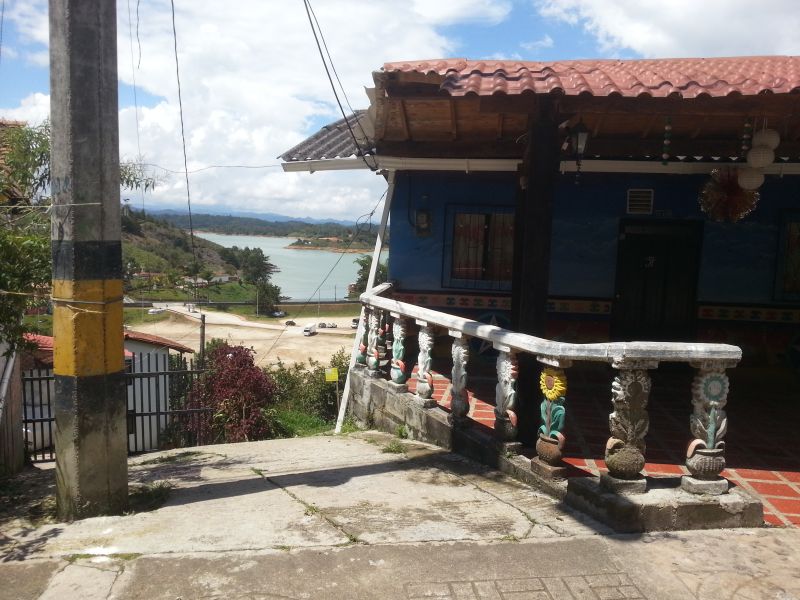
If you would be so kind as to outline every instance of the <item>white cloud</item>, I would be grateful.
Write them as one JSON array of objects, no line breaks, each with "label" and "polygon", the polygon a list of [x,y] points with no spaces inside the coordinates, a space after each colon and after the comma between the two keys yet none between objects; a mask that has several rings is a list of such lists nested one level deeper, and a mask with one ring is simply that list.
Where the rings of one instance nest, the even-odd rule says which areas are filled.
[{"label": "white cloud", "polygon": [[626,49],[646,57],[728,56],[745,55],[800,54],[800,39],[797,35],[800,23],[796,0],[773,0],[757,3],[747,0],[673,0],[669,2],[643,2],[639,0],[533,0],[540,15],[582,28],[597,39],[601,53],[611,53]]},{"label": "white cloud", "polygon": [[24,121],[32,125],[37,125],[41,123],[49,116],[50,106],[50,99],[49,95],[38,93],[33,93],[24,98],[21,102],[19,106],[13,109],[5,109],[0,112],[0,117],[17,121]]},{"label": "white cloud", "polygon": [[554,41],[547,33],[543,37],[536,41],[526,42],[520,43],[520,47],[531,52],[535,52],[542,49],[551,48],[554,46]]},{"label": "white cloud", "polygon": [[[302,2],[287,2],[197,0],[175,3],[187,149],[190,169],[216,164],[261,165],[278,163],[277,156],[313,132],[312,122],[338,119],[339,115],[312,36]],[[371,73],[386,61],[450,56],[455,44],[438,31],[437,27],[475,21],[497,23],[509,15],[510,0],[472,0],[399,3],[392,0],[315,0],[313,5],[338,71],[354,109],[368,105],[362,88],[372,84]],[[354,217],[370,210],[385,187],[385,181],[368,171],[306,174],[287,174],[276,168],[263,170],[223,169],[204,171],[190,176],[193,201],[199,206],[215,205],[314,217]],[[155,0],[140,4],[141,65],[135,72],[137,87],[158,99],[139,109],[139,135],[145,160],[179,171],[183,165],[169,0]],[[43,52],[47,42],[46,1],[18,0],[6,14],[26,43],[28,56]],[[119,80],[133,84],[127,1],[118,0]],[[138,155],[135,107],[126,105],[120,109],[120,152],[124,158]],[[172,175],[147,198],[147,204],[177,204],[186,200],[182,175]],[[0,110],[1,115],[20,114],[34,109],[23,106]],[[139,62],[134,22],[133,54]]]}]

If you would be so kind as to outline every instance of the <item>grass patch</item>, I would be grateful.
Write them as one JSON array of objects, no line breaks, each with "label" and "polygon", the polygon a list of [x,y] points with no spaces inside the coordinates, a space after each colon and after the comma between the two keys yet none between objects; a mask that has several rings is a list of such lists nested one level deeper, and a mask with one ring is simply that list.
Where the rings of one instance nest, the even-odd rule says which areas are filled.
[{"label": "grass patch", "polygon": [[143,512],[158,509],[166,502],[171,492],[172,484],[166,481],[159,481],[153,483],[132,487],[129,493],[129,513]]},{"label": "grass patch", "polygon": [[142,553],[114,553],[106,555],[104,554],[97,554],[77,553],[66,556],[65,559],[68,563],[73,563],[79,560],[90,560],[99,556],[106,556],[113,559],[127,561],[134,560],[142,556]]},{"label": "grass patch", "polygon": [[137,463],[142,466],[146,465],[169,464],[177,464],[187,462],[204,454],[203,452],[195,451],[187,451],[169,455],[160,456]]},{"label": "grass patch", "polygon": [[408,431],[405,425],[399,425],[396,429],[396,436],[401,439],[406,439],[410,436],[409,435]]},{"label": "grass patch", "polygon": [[341,434],[346,434],[358,432],[364,430],[351,416],[347,416],[342,425]]},{"label": "grass patch", "polygon": [[155,323],[167,320],[173,315],[167,311],[157,314],[148,314],[148,308],[125,308],[123,311],[125,325],[135,325]]},{"label": "grass patch", "polygon": [[382,448],[382,453],[404,454],[406,451],[406,446],[398,440],[394,439],[387,444]]},{"label": "grass patch", "polygon": [[280,407],[276,409],[275,419],[281,435],[278,437],[305,437],[320,434],[330,430],[334,425],[320,416],[289,407]]},{"label": "grass patch", "polygon": [[52,336],[53,322],[53,315],[45,314],[40,315],[25,315],[23,318],[23,325],[26,331],[42,335]]}]

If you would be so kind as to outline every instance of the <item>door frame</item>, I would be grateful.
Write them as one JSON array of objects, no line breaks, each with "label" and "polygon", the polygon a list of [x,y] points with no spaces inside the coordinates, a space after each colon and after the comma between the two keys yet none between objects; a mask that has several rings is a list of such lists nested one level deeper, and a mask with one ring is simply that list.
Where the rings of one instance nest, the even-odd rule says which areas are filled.
[{"label": "door frame", "polygon": [[654,236],[661,235],[669,235],[678,230],[686,233],[692,242],[695,259],[687,267],[693,268],[693,273],[690,278],[691,284],[689,292],[693,300],[693,308],[685,329],[695,336],[697,320],[698,287],[704,236],[704,221],[699,219],[646,219],[625,217],[620,219],[617,240],[617,248],[612,305],[610,327],[610,336],[612,340],[617,340],[622,329],[620,307],[618,300],[620,296],[622,254],[620,242],[624,241],[624,236],[631,232],[637,233]]}]

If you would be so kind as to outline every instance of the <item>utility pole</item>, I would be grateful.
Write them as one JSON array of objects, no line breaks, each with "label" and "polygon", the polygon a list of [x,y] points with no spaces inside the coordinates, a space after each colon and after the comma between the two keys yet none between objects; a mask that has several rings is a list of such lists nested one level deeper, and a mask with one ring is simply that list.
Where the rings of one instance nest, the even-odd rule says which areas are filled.
[{"label": "utility pole", "polygon": [[206,317],[206,313],[201,313],[200,322],[200,342],[199,357],[200,369],[204,369],[205,363],[205,349]]},{"label": "utility pole", "polygon": [[52,225],[51,230],[53,266],[55,417],[57,504],[59,518],[64,520],[124,512],[128,505],[126,393],[123,348],[122,276],[116,34],[116,0],[49,0],[52,145],[51,154]]}]

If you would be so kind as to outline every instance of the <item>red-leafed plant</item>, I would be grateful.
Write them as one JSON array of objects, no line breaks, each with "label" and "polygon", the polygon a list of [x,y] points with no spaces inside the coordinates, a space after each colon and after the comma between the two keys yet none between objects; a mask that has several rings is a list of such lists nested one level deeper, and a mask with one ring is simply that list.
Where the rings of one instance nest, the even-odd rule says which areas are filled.
[{"label": "red-leafed plant", "polygon": [[189,421],[188,428],[196,437],[197,443],[223,443],[259,440],[274,437],[274,418],[275,384],[271,377],[254,364],[253,351],[244,347],[224,344],[212,350],[207,357],[208,372],[193,384],[187,405],[191,409],[205,409]]}]

